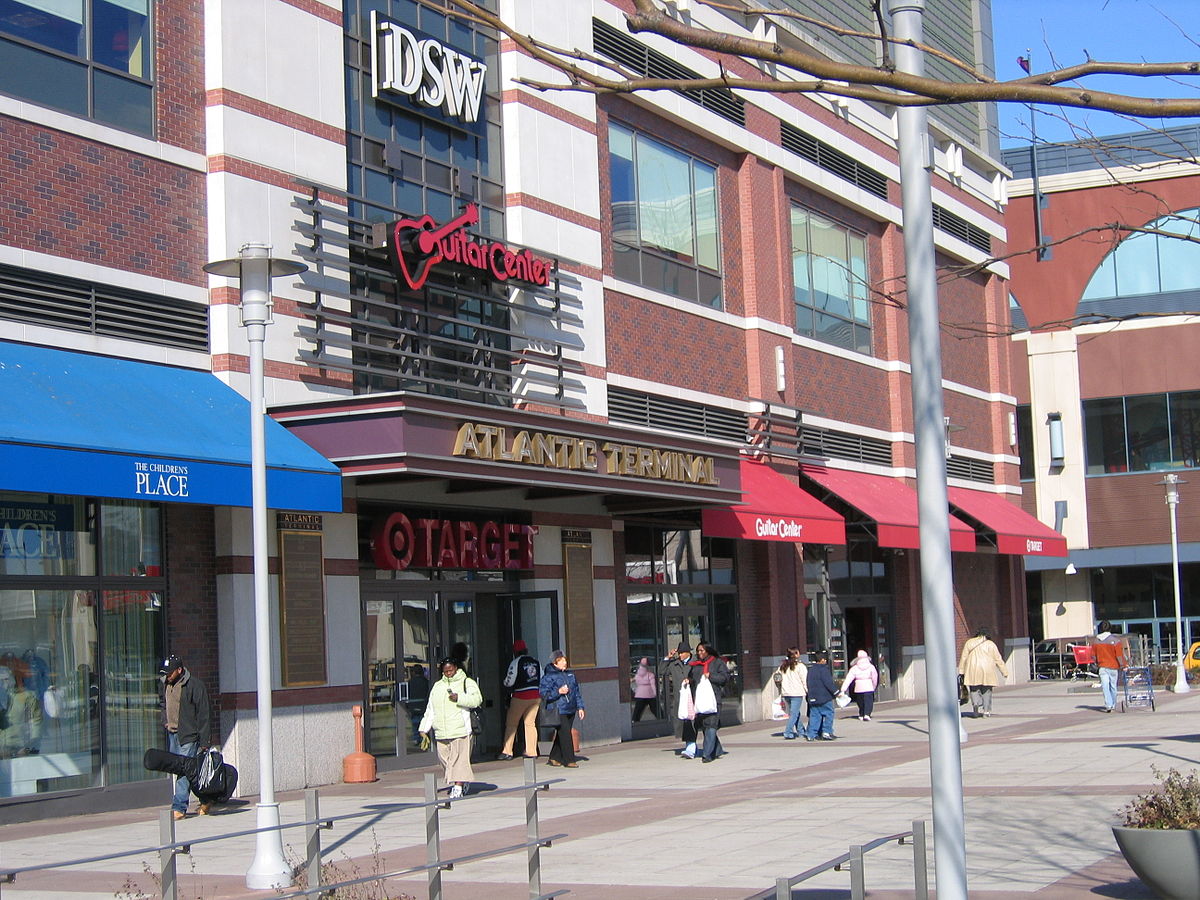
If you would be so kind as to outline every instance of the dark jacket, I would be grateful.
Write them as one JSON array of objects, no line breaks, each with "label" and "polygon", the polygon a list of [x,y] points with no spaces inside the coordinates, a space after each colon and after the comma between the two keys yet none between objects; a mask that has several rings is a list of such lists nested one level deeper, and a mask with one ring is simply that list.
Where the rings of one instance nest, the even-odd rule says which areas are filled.
[{"label": "dark jacket", "polygon": [[673,659],[668,658],[659,662],[657,667],[659,675],[664,675],[668,680],[670,694],[677,696],[684,683],[688,680],[689,666],[690,661],[685,661],[677,657]]},{"label": "dark jacket", "polygon": [[181,684],[178,730],[178,738],[180,745],[196,742],[199,750],[206,748],[210,740],[210,706],[206,687],[201,680],[185,668],[180,680]]},{"label": "dark jacket", "polygon": [[[570,669],[560,670],[550,662],[546,666],[540,682],[540,695],[546,703],[547,708],[564,715],[569,715],[585,708],[579,684],[574,673]],[[559,694],[559,688],[565,684],[570,688],[567,694]]]},{"label": "dark jacket", "polygon": [[[729,678],[728,666],[720,656],[709,657],[708,673],[709,680],[714,692],[719,708],[723,695],[723,689]],[[696,687],[705,672],[705,663],[694,657],[689,663],[688,680],[694,698]]]},{"label": "dark jacket", "polygon": [[838,689],[834,681],[830,667],[828,663],[812,664],[808,669],[808,700],[810,704],[819,705],[832,701]]}]

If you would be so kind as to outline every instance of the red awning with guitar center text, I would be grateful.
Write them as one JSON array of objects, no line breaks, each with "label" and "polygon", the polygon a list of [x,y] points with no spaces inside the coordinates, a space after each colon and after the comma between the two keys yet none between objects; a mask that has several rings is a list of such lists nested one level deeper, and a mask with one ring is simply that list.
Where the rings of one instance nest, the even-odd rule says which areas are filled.
[{"label": "red awning with guitar center text", "polygon": [[989,536],[994,534],[996,548],[1001,554],[1064,557],[1068,555],[1067,541],[1063,535],[1046,525],[1000,494],[957,487],[949,487],[948,496],[951,507],[981,524],[980,531]]},{"label": "red awning with guitar center text", "polygon": [[707,536],[815,544],[846,544],[844,518],[765,463],[744,459],[739,464],[743,502],[735,506],[702,509],[702,531]]},{"label": "red awning with guitar center text", "polygon": [[[875,523],[877,541],[881,547],[920,549],[917,492],[899,480],[887,476],[805,465],[800,468],[803,474]],[[971,552],[975,550],[975,531],[966,523],[951,515],[949,519],[951,550],[957,552]]]}]

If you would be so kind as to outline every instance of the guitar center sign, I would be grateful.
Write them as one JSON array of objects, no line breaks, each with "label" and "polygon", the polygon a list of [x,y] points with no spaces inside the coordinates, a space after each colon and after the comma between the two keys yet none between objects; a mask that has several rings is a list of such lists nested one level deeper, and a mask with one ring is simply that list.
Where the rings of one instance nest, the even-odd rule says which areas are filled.
[{"label": "guitar center sign", "polygon": [[531,253],[528,249],[514,250],[500,241],[486,241],[471,236],[465,229],[479,222],[479,210],[477,204],[469,204],[460,215],[439,226],[429,214],[413,219],[401,219],[390,226],[389,251],[398,276],[413,290],[420,290],[433,267],[446,263],[477,270],[486,277],[502,282],[513,280],[543,287],[549,284],[552,267],[550,262]]},{"label": "guitar center sign", "polygon": [[480,118],[487,64],[448,47],[435,38],[402,26],[371,11],[372,48],[372,75],[373,97],[379,98],[394,95],[407,97],[425,107],[442,109],[445,115],[469,123],[474,123]]},{"label": "guitar center sign", "polygon": [[598,442],[594,440],[550,433],[521,430],[511,434],[503,427],[468,422],[461,425],[456,436],[453,456],[499,462],[506,462],[555,469],[595,472],[609,475],[713,486],[719,485],[713,456],[610,442]]}]

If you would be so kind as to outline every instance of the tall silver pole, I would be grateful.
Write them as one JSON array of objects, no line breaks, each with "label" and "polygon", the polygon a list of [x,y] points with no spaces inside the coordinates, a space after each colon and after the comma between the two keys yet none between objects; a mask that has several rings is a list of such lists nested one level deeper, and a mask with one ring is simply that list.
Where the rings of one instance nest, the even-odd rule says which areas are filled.
[{"label": "tall silver pole", "polygon": [[[930,173],[932,161],[924,107],[900,107],[898,112],[905,264],[909,317],[912,394],[916,445],[921,577],[927,684],[936,889],[939,900],[967,900],[965,839],[953,609],[953,593],[946,474],[944,419]],[[924,0],[892,0],[893,32],[899,41],[923,42]],[[924,73],[924,60],[920,50],[898,42],[894,50],[898,71],[920,75]]]},{"label": "tall silver pole", "polygon": [[274,774],[271,645],[266,476],[264,347],[267,325],[272,322],[270,286],[272,275],[298,274],[306,268],[303,264],[270,258],[270,244],[247,243],[240,248],[238,259],[211,263],[204,267],[210,274],[240,278],[242,324],[247,330],[250,372],[253,580],[255,628],[257,711],[259,754],[260,800],[256,807],[257,827],[255,855],[246,876],[246,886],[251,889],[264,890],[290,886],[293,881],[291,870],[284,857],[278,804],[275,799]]},{"label": "tall silver pole", "polygon": [[1188,647],[1184,644],[1181,605],[1181,591],[1178,546],[1177,519],[1177,508],[1179,501],[1179,493],[1178,486],[1181,482],[1177,474],[1167,473],[1161,483],[1165,485],[1166,496],[1165,501],[1169,508],[1176,640],[1176,670],[1173,691],[1177,693],[1186,693],[1190,691],[1186,676],[1185,664]]}]

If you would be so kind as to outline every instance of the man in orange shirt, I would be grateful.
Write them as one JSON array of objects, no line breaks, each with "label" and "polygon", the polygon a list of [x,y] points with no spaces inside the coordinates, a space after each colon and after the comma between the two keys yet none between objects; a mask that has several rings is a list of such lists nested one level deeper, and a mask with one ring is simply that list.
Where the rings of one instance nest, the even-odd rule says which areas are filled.
[{"label": "man in orange shirt", "polygon": [[1116,705],[1118,675],[1119,669],[1127,665],[1122,638],[1111,633],[1111,624],[1107,619],[1099,623],[1098,632],[1092,646],[1096,662],[1099,669],[1099,677],[1103,693],[1106,713],[1111,713]]}]

